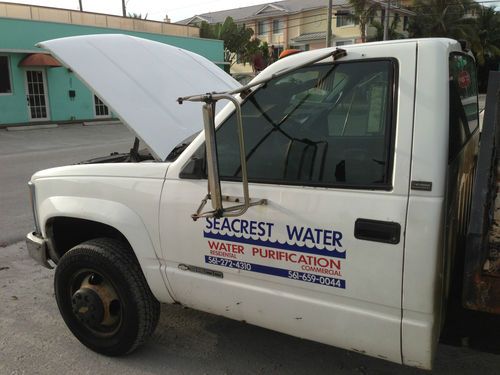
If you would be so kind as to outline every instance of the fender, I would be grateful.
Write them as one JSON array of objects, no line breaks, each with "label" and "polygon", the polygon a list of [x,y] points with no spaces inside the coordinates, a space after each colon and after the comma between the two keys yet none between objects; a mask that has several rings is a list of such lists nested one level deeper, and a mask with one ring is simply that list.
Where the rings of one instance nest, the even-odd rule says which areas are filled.
[{"label": "fender", "polygon": [[100,199],[69,196],[52,196],[39,203],[39,217],[43,236],[47,237],[46,224],[49,219],[62,216],[95,221],[111,226],[123,234],[133,249],[152,292],[157,299],[164,303],[175,303],[168,291],[168,285],[161,275],[159,249],[155,249],[149,233],[140,216],[122,203]]}]

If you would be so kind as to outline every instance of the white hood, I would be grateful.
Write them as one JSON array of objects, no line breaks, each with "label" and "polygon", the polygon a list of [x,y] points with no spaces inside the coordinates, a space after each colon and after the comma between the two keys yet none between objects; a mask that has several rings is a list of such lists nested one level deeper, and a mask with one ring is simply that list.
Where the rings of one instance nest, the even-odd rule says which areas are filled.
[{"label": "white hood", "polygon": [[110,108],[149,148],[156,158],[164,161],[172,149],[180,142],[203,127],[201,107],[199,103],[186,102],[180,106],[176,101],[178,97],[215,91],[226,91],[240,87],[239,83],[209,60],[195,53],[161,43],[125,35],[108,34],[71,37],[40,42],[39,46],[48,50],[65,66],[69,68],[105,102]]}]

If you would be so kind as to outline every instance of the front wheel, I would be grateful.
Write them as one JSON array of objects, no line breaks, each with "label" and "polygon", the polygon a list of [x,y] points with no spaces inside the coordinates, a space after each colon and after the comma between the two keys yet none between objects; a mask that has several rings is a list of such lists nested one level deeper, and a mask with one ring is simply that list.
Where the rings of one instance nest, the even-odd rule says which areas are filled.
[{"label": "front wheel", "polygon": [[54,279],[56,300],[63,319],[70,330],[85,346],[103,355],[115,356],[130,353],[145,341],[153,332],[158,322],[160,307],[159,303],[152,294],[136,259],[129,245],[115,239],[101,238],[88,241],[76,246],[63,255],[57,266]]}]

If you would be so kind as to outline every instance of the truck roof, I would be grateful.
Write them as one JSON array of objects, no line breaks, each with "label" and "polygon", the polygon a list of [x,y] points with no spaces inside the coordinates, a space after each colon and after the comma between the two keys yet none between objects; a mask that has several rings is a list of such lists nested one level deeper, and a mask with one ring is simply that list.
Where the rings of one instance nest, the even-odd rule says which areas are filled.
[{"label": "truck roof", "polygon": [[[348,56],[350,51],[363,54],[376,49],[382,49],[388,46],[401,45],[422,45],[434,51],[440,51],[446,56],[453,51],[462,51],[460,43],[455,40],[447,38],[420,38],[416,39],[404,39],[345,45],[338,47],[332,47],[302,52],[291,55],[282,60],[279,60],[267,68],[259,74],[260,78],[264,78],[270,75],[274,74],[285,68],[290,68],[291,66],[305,64],[308,60],[312,60],[316,57],[319,57],[329,49],[334,50],[339,48],[347,51]],[[327,62],[329,59],[325,59],[320,62]]]}]

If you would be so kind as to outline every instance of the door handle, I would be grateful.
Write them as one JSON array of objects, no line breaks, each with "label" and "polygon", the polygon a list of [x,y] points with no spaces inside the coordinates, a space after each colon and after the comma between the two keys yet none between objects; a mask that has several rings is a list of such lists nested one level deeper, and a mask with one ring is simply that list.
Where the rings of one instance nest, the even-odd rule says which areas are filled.
[{"label": "door handle", "polygon": [[397,244],[400,242],[401,230],[401,225],[396,222],[383,221],[360,218],[358,218],[355,223],[354,234],[355,238],[363,240],[386,243],[393,244]]}]

